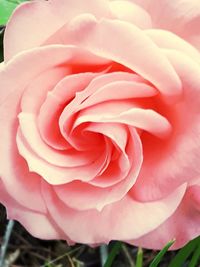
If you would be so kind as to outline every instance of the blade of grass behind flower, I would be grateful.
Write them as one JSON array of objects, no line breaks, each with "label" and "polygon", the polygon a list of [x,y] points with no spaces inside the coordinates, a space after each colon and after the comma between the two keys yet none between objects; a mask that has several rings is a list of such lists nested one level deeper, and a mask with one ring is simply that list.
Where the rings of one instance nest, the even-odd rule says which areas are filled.
[{"label": "blade of grass behind flower", "polygon": [[189,267],[196,267],[199,262],[198,262],[200,258],[200,241],[196,249],[193,254],[192,258],[188,266]]},{"label": "blade of grass behind flower", "polygon": [[142,248],[138,248],[137,256],[136,260],[136,264],[135,267],[142,267],[143,263],[143,252]]},{"label": "blade of grass behind flower", "polygon": [[177,253],[173,260],[170,263],[168,267],[181,267],[192,253],[198,245],[200,242],[200,237],[198,237],[188,243],[178,252]]},{"label": "blade of grass behind flower", "polygon": [[163,258],[163,257],[170,247],[174,244],[175,240],[171,240],[173,241],[168,242],[166,246],[159,252],[151,263],[149,267],[157,267],[160,262]]},{"label": "blade of grass behind flower", "polygon": [[122,244],[121,242],[116,242],[112,248],[109,254],[105,264],[104,267],[111,267],[115,258],[119,252],[121,248]]}]

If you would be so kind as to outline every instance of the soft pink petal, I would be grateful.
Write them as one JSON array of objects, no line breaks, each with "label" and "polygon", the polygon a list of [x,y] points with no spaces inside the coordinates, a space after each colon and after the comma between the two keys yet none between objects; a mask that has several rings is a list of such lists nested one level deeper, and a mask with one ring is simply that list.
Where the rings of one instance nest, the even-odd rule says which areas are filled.
[{"label": "soft pink petal", "polygon": [[5,47],[4,54],[5,60],[7,61],[17,54],[22,51],[40,46],[52,35],[56,32],[73,18],[73,17],[83,13],[91,13],[98,18],[104,17],[109,17],[110,12],[108,4],[105,0],[78,0],[74,1],[66,0],[53,0],[49,1],[33,1],[26,3],[20,5],[15,11],[7,25],[5,33],[4,46]]},{"label": "soft pink petal", "polygon": [[22,95],[21,100],[21,108],[22,112],[29,113],[34,115],[38,114],[40,109],[48,94],[48,92],[52,90],[65,76],[70,74],[70,68],[66,67],[54,67],[50,69],[48,67],[47,70],[41,72],[38,76],[34,77],[34,78],[31,83],[27,85]]},{"label": "soft pink petal", "polygon": [[104,162],[106,157],[106,152],[101,153],[101,149],[95,151],[94,156],[95,160],[88,164],[83,166],[73,167],[61,167],[53,165],[41,158],[36,154],[34,152],[27,143],[26,141],[18,130],[17,141],[17,147],[18,145],[20,155],[25,159],[28,165],[30,172],[35,172],[48,182],[48,183],[57,185],[58,184],[64,184],[70,182],[74,180],[88,181],[94,178],[102,168]]},{"label": "soft pink petal", "polygon": [[83,16],[78,16],[72,20],[68,28],[68,37],[69,41],[82,47],[87,49],[95,54],[115,61],[129,68],[138,73],[143,77],[155,85],[163,94],[172,96],[181,94],[181,84],[179,79],[173,68],[165,57],[158,48],[145,33],[133,25],[129,23],[117,20],[113,20],[113,21],[105,19],[98,21],[90,15],[81,15]]},{"label": "soft pink petal", "polygon": [[[15,116],[15,112],[17,112],[17,107],[16,102],[17,98],[17,94],[13,94],[9,99],[0,106],[0,121],[3,126],[1,130],[0,147],[0,159],[1,163],[0,170],[0,176],[4,184],[6,189],[11,196],[18,202],[23,206],[37,211],[44,212],[46,209],[43,199],[40,192],[40,176],[29,172],[27,165],[23,158],[19,155],[16,144],[17,121]],[[12,107],[12,113],[10,108],[10,107]]]},{"label": "soft pink petal", "polygon": [[[26,52],[21,55],[19,55],[12,60],[1,69],[0,74],[0,88],[2,88],[0,95],[0,123],[4,126],[1,130],[0,147],[0,161],[5,163],[0,165],[0,175],[7,190],[12,196],[15,199],[22,205],[27,206],[35,210],[46,210],[40,192],[40,176],[29,172],[27,164],[21,156],[19,156],[16,144],[16,136],[18,124],[17,116],[20,111],[20,99],[26,87],[31,81],[34,82],[34,78],[41,74],[42,72],[52,68],[55,66],[63,64],[66,62],[74,62],[74,57],[78,57],[80,62],[82,52],[74,47],[56,46],[41,48]],[[29,71],[24,72],[28,63],[30,64]],[[54,57],[48,56],[54,54]],[[32,201],[34,197],[35,201]]]},{"label": "soft pink petal", "polygon": [[[43,140],[49,145],[59,149],[69,148],[70,146],[66,141],[62,135],[59,128],[59,118],[64,107],[75,97],[76,93],[85,89],[90,81],[98,74],[95,73],[79,73],[77,74],[69,75],[60,81],[51,92],[49,92],[45,100],[42,105],[37,119],[38,121],[38,127]],[[52,132],[52,126],[55,129]],[[39,101],[36,98],[35,101]]]},{"label": "soft pink petal", "polygon": [[150,15],[153,23],[153,28],[158,28],[165,29],[171,31],[180,36],[184,39],[190,42],[194,45],[200,50],[199,26],[200,28],[200,9],[199,0],[190,0],[192,1],[184,0],[178,0],[174,1],[162,0],[157,1],[155,5],[155,0],[130,0],[128,1],[133,2],[144,8]]},{"label": "soft pink petal", "polygon": [[35,116],[31,114],[22,112],[18,115],[19,119],[19,123],[20,133],[26,141],[28,144],[31,150],[41,158],[53,165],[60,167],[74,167],[87,165],[97,159],[95,153],[91,153],[91,151],[80,152],[73,149],[64,151],[60,151],[53,148],[44,143],[39,133]]},{"label": "soft pink petal", "polygon": [[149,201],[158,199],[170,193],[173,187],[174,188],[187,181],[190,185],[196,183],[200,176],[199,163],[200,165],[200,148],[199,144],[200,128],[200,115],[199,111],[200,103],[200,68],[198,64],[188,56],[180,52],[172,50],[165,50],[166,54],[176,70],[182,82],[184,90],[182,101],[173,106],[169,106],[167,113],[169,116],[169,109],[173,119],[172,123],[173,131],[171,138],[168,142],[164,143],[148,136],[143,136],[144,161],[142,170],[133,190],[134,195],[138,200]]},{"label": "soft pink petal", "polygon": [[113,100],[120,100],[127,99],[142,98],[155,96],[158,93],[156,89],[149,85],[142,83],[131,81],[115,81],[117,82],[113,82],[106,84],[107,85],[101,87],[93,94],[89,97],[80,105],[80,109],[82,109],[93,105],[99,103],[106,101]]},{"label": "soft pink petal", "polygon": [[[17,56],[13,59],[7,63],[0,73],[0,82],[1,88],[5,89],[1,91],[0,98],[0,104],[12,93],[17,91],[21,97],[25,89],[28,85],[32,79],[36,77],[48,69],[53,68],[57,66],[66,64],[66,71],[68,71],[69,64],[82,64],[87,59],[87,63],[94,59],[91,54],[84,51],[79,48],[72,46],[55,45],[51,46],[34,49],[30,51],[25,52],[22,54]],[[29,67],[29,71],[24,71]],[[53,54],[53,57],[49,56]],[[62,71],[62,67],[60,70]],[[9,78],[12,77],[12,79]]]},{"label": "soft pink petal", "polygon": [[198,236],[200,232],[200,197],[199,199],[200,193],[200,186],[193,186],[188,188],[183,200],[173,215],[169,219],[156,229],[153,231],[136,240],[128,241],[132,244],[137,246],[141,246],[152,249],[152,248],[156,249],[160,249],[164,247],[169,241],[175,238],[176,240],[175,244],[173,245],[172,249],[176,249],[180,248],[185,245],[188,241]]},{"label": "soft pink petal", "polygon": [[58,195],[67,206],[80,210],[95,209],[100,210],[106,205],[122,199],[134,184],[137,178],[142,162],[142,149],[139,137],[135,131],[132,131],[129,143],[127,147],[127,154],[130,155],[130,168],[123,172],[119,169],[117,174],[109,170],[109,166],[107,173],[99,175],[99,180],[109,180],[110,176],[112,181],[115,174],[118,181],[118,175],[122,175],[123,180],[117,183],[112,186],[105,187],[101,187],[91,186],[89,181],[89,184],[76,182],[62,186],[58,186],[54,188]]},{"label": "soft pink petal", "polygon": [[[116,123],[123,123],[127,125],[133,126],[149,132],[161,138],[165,138],[169,136],[172,131],[172,128],[169,121],[164,117],[155,111],[150,109],[145,109],[134,107],[130,107],[123,111],[121,111],[122,104],[115,101],[115,102],[99,104],[95,106],[91,107],[80,112],[79,116],[76,120],[73,126],[73,129],[79,125],[86,122]],[[120,104],[120,110],[118,107]]]},{"label": "soft pink petal", "polygon": [[[115,184],[125,178],[128,173],[130,169],[130,163],[132,156],[129,159],[129,155],[127,153],[127,148],[129,140],[129,137],[132,138],[127,127],[121,124],[116,124],[109,123],[105,124],[97,123],[92,123],[84,130],[89,131],[96,132],[100,133],[108,138],[113,145],[113,150],[117,151],[119,156],[115,159],[113,155],[114,151],[111,151],[111,158],[112,162],[109,161],[105,169],[105,173],[101,172],[101,174],[90,181],[90,184],[97,186],[104,187],[110,186]],[[130,152],[133,153],[133,151]]]},{"label": "soft pink petal", "polygon": [[130,22],[131,23],[142,29],[151,28],[152,24],[151,23],[151,18],[149,14],[144,9],[139,6],[134,4],[134,3],[127,1],[123,1],[120,0],[116,1],[111,1],[109,2],[112,15],[114,16],[114,18]]},{"label": "soft pink petal", "polygon": [[53,224],[50,217],[45,213],[39,213],[35,211],[25,208],[18,203],[9,195],[4,186],[1,180],[0,182],[0,202],[5,205],[7,211],[7,215],[9,219],[13,219],[18,221],[23,224],[24,227],[34,236],[39,238],[48,239],[62,239],[63,237],[62,232],[57,226]]},{"label": "soft pink petal", "polygon": [[147,34],[152,40],[155,43],[161,48],[168,49],[176,50],[182,52],[187,55],[191,57],[191,58],[199,63],[200,63],[200,54],[198,50],[189,43],[183,39],[173,33],[169,31],[158,29],[152,29],[144,31],[147,33]]},{"label": "soft pink petal", "polygon": [[[184,194],[186,186],[184,185],[179,188],[163,199],[153,202],[144,203],[135,201],[128,196],[121,200],[113,204],[107,206],[101,211],[90,210],[86,211],[76,211],[67,207],[66,205],[59,200],[51,189],[47,184],[43,184],[43,193],[50,213],[54,218],[56,222],[59,226],[70,238],[76,242],[91,244],[110,242],[110,240],[128,240],[138,238],[156,228],[170,217],[180,203]],[[80,228],[80,232],[76,230]],[[141,227],[135,227],[139,225]]]}]

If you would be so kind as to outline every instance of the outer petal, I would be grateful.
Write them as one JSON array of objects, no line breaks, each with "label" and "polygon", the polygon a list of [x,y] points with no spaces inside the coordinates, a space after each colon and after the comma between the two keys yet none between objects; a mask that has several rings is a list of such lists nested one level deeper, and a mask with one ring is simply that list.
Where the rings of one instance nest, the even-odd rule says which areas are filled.
[{"label": "outer petal", "polygon": [[127,21],[137,26],[142,29],[151,28],[152,24],[150,15],[144,9],[137,5],[128,1],[120,0],[116,0],[118,1],[111,1],[109,2],[111,11],[114,17],[114,18],[122,20]]},{"label": "outer petal", "polygon": [[175,0],[177,1],[161,0],[157,1],[155,5],[155,0],[130,0],[128,1],[133,2],[144,8],[150,15],[152,19],[154,29],[155,28],[159,28],[166,29],[175,33],[182,37],[186,40],[190,42],[194,45],[200,50],[199,26],[200,28],[200,7],[199,0]]},{"label": "outer petal", "polygon": [[181,247],[186,244],[190,240],[191,240],[200,234],[200,229],[200,186],[191,186],[187,191],[185,195],[183,200],[178,208],[175,212],[166,222],[156,229],[148,234],[136,240],[129,241],[129,243],[139,246],[142,246],[148,248],[160,249],[170,240],[174,238],[177,240],[171,249],[177,249]]},{"label": "outer petal", "polygon": [[134,196],[143,201],[148,201],[158,199],[169,193],[172,189],[185,182],[190,184],[194,184],[199,180],[200,176],[199,163],[200,165],[200,147],[199,143],[200,129],[200,115],[199,111],[200,103],[200,66],[188,56],[183,53],[172,50],[165,50],[166,54],[176,70],[182,82],[184,90],[184,93],[182,101],[173,107],[170,107],[170,112],[172,112],[172,116],[173,134],[170,142],[162,143],[148,136],[143,137],[144,161],[142,170],[134,188],[133,187]]},{"label": "outer petal", "polygon": [[43,213],[34,212],[30,210],[25,208],[19,204],[9,195],[4,186],[1,180],[0,182],[0,202],[4,204],[6,206],[7,210],[7,215],[9,219],[14,219],[22,223],[25,228],[33,235],[36,237],[40,238],[49,239],[61,239],[63,238],[61,234],[62,232],[58,227],[53,224],[47,214]]},{"label": "outer petal", "polygon": [[155,43],[161,48],[168,49],[176,50],[182,52],[187,55],[191,57],[191,58],[199,63],[200,63],[200,54],[198,50],[189,43],[175,34],[174,34],[171,32],[164,30],[155,29],[151,29],[145,31],[147,34],[153,41]]},{"label": "outer petal", "polygon": [[158,201],[146,203],[138,202],[127,195],[125,198],[113,204],[107,206],[100,212],[95,210],[81,211],[76,211],[67,207],[66,205],[59,200],[49,185],[45,183],[42,191],[48,208],[51,215],[59,226],[70,238],[76,242],[91,244],[103,243],[108,242],[111,240],[123,240],[136,239],[158,227],[163,222],[170,217],[177,208],[181,201],[185,191],[186,185],[183,185],[165,198]]},{"label": "outer petal", "polygon": [[5,33],[4,46],[5,48],[4,53],[4,57],[7,62],[10,59],[15,55],[22,51],[42,45],[46,40],[74,17],[79,14],[84,13],[91,13],[98,18],[103,17],[109,17],[109,13],[110,13],[108,5],[105,0],[78,0],[74,1],[70,0],[59,0],[41,1],[33,1],[20,5],[15,11],[7,25]]},{"label": "outer petal", "polygon": [[129,23],[116,20],[110,21],[112,20],[103,19],[98,22],[93,16],[84,14],[86,15],[78,16],[70,23],[68,30],[68,36],[66,36],[66,42],[71,42],[89,50],[96,55],[104,57],[117,62],[131,69],[152,83],[165,95],[170,96],[171,101],[173,100],[173,96],[181,95],[181,86],[180,81],[174,70],[158,48],[140,29]]}]

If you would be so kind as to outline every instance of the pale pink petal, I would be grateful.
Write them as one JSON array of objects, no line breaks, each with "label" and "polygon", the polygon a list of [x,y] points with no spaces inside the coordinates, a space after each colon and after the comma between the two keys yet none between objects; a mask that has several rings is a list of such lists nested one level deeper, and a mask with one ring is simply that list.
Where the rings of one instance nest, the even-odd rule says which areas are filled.
[{"label": "pale pink petal", "polygon": [[18,221],[23,224],[24,227],[34,236],[39,238],[48,239],[61,239],[63,238],[61,230],[51,222],[51,218],[45,213],[39,213],[30,209],[25,208],[18,203],[13,199],[11,195],[9,195],[4,186],[1,180],[0,183],[0,202],[6,206],[7,212],[7,216],[9,219],[13,219]]},{"label": "pale pink petal", "polygon": [[[144,203],[142,202],[137,202],[127,195],[125,198],[113,204],[107,206],[101,211],[94,210],[82,211],[78,211],[69,208],[59,200],[51,188],[47,184],[43,184],[43,194],[49,210],[50,215],[53,216],[58,225],[70,238],[76,242],[91,244],[110,242],[110,240],[128,240],[138,238],[156,228],[170,217],[177,208],[181,201],[185,191],[186,186],[184,185],[179,188],[163,199],[153,202]],[[81,228],[81,232],[76,230]],[[141,227],[135,227],[139,225]]]},{"label": "pale pink petal", "polygon": [[[93,73],[78,73],[80,74],[69,75],[60,81],[51,92],[49,92],[47,96],[40,109],[38,117],[38,127],[43,140],[49,145],[59,149],[69,148],[70,146],[64,138],[61,133],[59,127],[59,118],[62,111],[65,106],[75,97],[76,93],[85,89],[88,84],[97,74]],[[52,126],[54,129],[52,132]],[[39,100],[35,99],[37,102]]]},{"label": "pale pink petal", "polygon": [[[9,61],[0,72],[0,88],[2,88],[0,95],[0,123],[5,126],[1,129],[0,148],[0,161],[6,164],[1,164],[0,171],[0,175],[7,190],[12,196],[15,199],[22,205],[30,207],[34,210],[46,210],[40,193],[40,176],[29,172],[28,167],[24,159],[20,156],[19,156],[16,144],[16,136],[18,124],[17,116],[20,111],[20,99],[27,85],[43,72],[54,67],[55,66],[63,64],[73,62],[75,57],[77,57],[76,62],[81,60],[83,53],[78,49],[74,47],[56,46],[50,46],[52,47],[39,48],[31,51],[25,52],[21,55],[16,56],[13,60]],[[27,69],[29,63],[29,71],[24,72],[24,69]]]},{"label": "pale pink petal", "polygon": [[113,60],[131,69],[155,85],[163,94],[173,96],[181,94],[181,83],[175,71],[166,58],[161,52],[160,50],[142,30],[129,23],[117,20],[112,20],[103,19],[98,21],[90,15],[81,15],[83,16],[78,16],[72,20],[68,28],[68,37],[69,41],[82,47],[87,49],[97,55]]},{"label": "pale pink petal", "polygon": [[169,31],[158,29],[151,29],[145,31],[147,35],[151,38],[153,42],[157,44],[160,48],[176,50],[182,52],[187,55],[191,57],[191,58],[199,63],[200,63],[200,54],[198,50],[189,43],[187,42],[183,39],[173,33]]},{"label": "pale pink petal", "polygon": [[200,118],[199,114],[200,100],[200,92],[199,88],[200,80],[200,68],[198,64],[188,56],[183,53],[173,50],[166,50],[166,54],[176,70],[182,82],[184,90],[184,93],[182,101],[173,106],[169,106],[173,119],[172,123],[173,129],[173,133],[169,142],[163,143],[149,136],[143,136],[144,162],[140,175],[133,189],[134,197],[142,201],[151,201],[162,197],[181,184],[188,181],[189,185],[196,183],[200,176],[199,166],[200,162],[200,147],[199,143],[200,129]]},{"label": "pale pink petal", "polygon": [[124,1],[118,0],[116,1],[111,1],[109,2],[112,15],[114,16],[114,18],[122,20],[127,21],[137,26],[142,29],[151,28],[152,24],[151,23],[151,18],[149,14],[144,9],[137,5],[129,1]]},{"label": "pale pink petal", "polygon": [[172,249],[176,249],[180,248],[185,245],[188,241],[198,236],[200,231],[200,197],[199,199],[200,193],[200,186],[196,185],[188,188],[186,193],[181,203],[177,209],[171,217],[165,222],[155,230],[140,238],[135,240],[129,240],[128,242],[137,246],[142,246],[147,248],[160,249],[164,247],[171,239],[176,239],[175,243],[172,247]]},{"label": "pale pink petal", "polygon": [[103,172],[99,177],[99,180],[109,180],[110,176],[112,180],[114,174],[119,175],[119,174],[125,176],[123,180],[119,182],[112,186],[104,187],[97,187],[82,183],[73,183],[63,186],[53,187],[61,200],[68,206],[76,209],[77,210],[81,210],[94,209],[101,210],[107,205],[123,198],[133,185],[136,180],[141,167],[142,161],[143,160],[141,143],[136,131],[131,131],[131,136],[129,141],[129,145],[127,149],[127,154],[130,155],[130,169],[126,172],[127,174],[120,172],[116,174],[115,172],[108,171],[105,176]]},{"label": "pale pink petal", "polygon": [[[115,123],[123,123],[130,126],[137,127],[141,129],[149,132],[161,138],[167,138],[172,131],[172,128],[169,121],[164,117],[155,111],[150,109],[145,109],[134,107],[130,107],[128,108],[123,104],[116,101],[115,102],[99,104],[81,111],[78,117],[73,125],[73,129],[79,125],[86,122],[93,122],[110,123],[108,122]],[[127,110],[119,110],[124,106]]]},{"label": "pale pink petal", "polygon": [[35,116],[31,114],[22,112],[18,115],[19,121],[20,135],[22,135],[24,140],[27,142],[31,150],[36,154],[42,159],[43,159],[49,163],[59,167],[74,167],[87,165],[97,159],[95,153],[91,153],[91,151],[80,152],[73,149],[64,151],[59,151],[45,144],[40,135],[38,130],[37,123]]},{"label": "pale pink petal", "polygon": [[4,46],[5,47],[4,54],[5,60],[7,61],[17,54],[25,50],[33,48],[40,46],[52,35],[56,32],[67,23],[75,16],[79,14],[86,13],[91,13],[98,18],[104,17],[109,17],[110,11],[108,6],[107,1],[103,0],[78,0],[74,1],[66,0],[51,0],[49,1],[33,1],[26,3],[20,5],[15,11],[7,25],[5,33]]},{"label": "pale pink petal", "polygon": [[156,5],[154,0],[129,0],[129,1],[137,4],[145,9],[151,16],[152,22],[154,28],[159,28],[168,30],[175,33],[180,36],[184,39],[190,42],[194,45],[200,50],[199,26],[200,28],[200,11],[199,0],[190,0],[192,1],[184,0],[178,0],[174,1],[162,0],[156,2]]},{"label": "pale pink petal", "polygon": [[[89,65],[90,60],[94,60],[94,58],[91,54],[84,51],[79,48],[72,46],[55,45],[51,46],[34,49],[30,51],[25,52],[22,54],[17,56],[13,59],[7,63],[0,73],[0,82],[1,88],[5,89],[1,91],[0,98],[0,105],[11,93],[18,92],[21,97],[25,89],[33,79],[48,69],[54,68],[59,65],[66,65],[66,71],[68,71],[69,64],[86,63],[86,61]],[[23,71],[29,67],[29,71]],[[53,57],[49,56],[53,54]],[[97,64],[99,62],[94,62]],[[62,68],[60,70],[62,73]],[[12,77],[12,79],[9,78]]]},{"label": "pale pink petal", "polygon": [[[105,173],[101,172],[101,175],[100,175],[96,177],[92,180],[89,183],[96,186],[105,187],[113,185],[125,178],[128,173],[127,171],[129,171],[131,166],[130,165],[130,161],[129,156],[127,153],[127,148],[130,134],[129,131],[128,127],[125,126],[121,124],[114,124],[110,123],[106,124],[96,123],[92,123],[83,131],[89,131],[101,133],[102,135],[107,137],[113,145],[113,149],[110,160],[112,160],[112,162],[107,162],[110,163],[106,166]],[[118,152],[119,156],[116,158],[113,157],[114,149]]]},{"label": "pale pink petal", "polygon": [[132,99],[135,98],[142,98],[155,96],[158,92],[156,89],[149,85],[142,83],[131,81],[115,81],[117,82],[113,82],[106,84],[107,85],[101,87],[93,94],[89,97],[81,104],[79,108],[82,109],[105,101],[114,100]]},{"label": "pale pink petal", "polygon": [[26,141],[18,130],[17,139],[17,144],[19,151],[20,155],[25,159],[28,165],[30,172],[34,172],[38,174],[50,184],[64,184],[70,182],[74,180],[88,181],[94,178],[102,168],[104,162],[106,157],[106,153],[104,151],[101,153],[102,148],[93,152],[95,160],[88,164],[83,166],[73,167],[61,167],[53,165],[44,160],[36,155],[33,151],[29,146]]},{"label": "pale pink petal", "polygon": [[[10,98],[0,106],[0,121],[3,126],[1,130],[0,147],[0,160],[2,163],[0,167],[0,176],[4,184],[6,189],[11,196],[18,202],[23,206],[37,211],[44,212],[46,209],[43,199],[40,192],[40,176],[29,172],[27,165],[24,159],[19,155],[16,144],[17,120],[15,115],[17,112],[17,107],[16,100],[18,96],[17,94],[13,94]],[[12,108],[12,113],[11,110],[11,106]]]},{"label": "pale pink petal", "polygon": [[42,71],[38,76],[34,77],[34,78],[31,83],[26,86],[25,90],[22,95],[20,103],[21,103],[21,108],[22,112],[28,113],[36,115],[38,114],[41,107],[41,106],[45,100],[48,93],[50,91],[55,87],[57,83],[70,73],[70,69],[67,67],[53,67],[53,68]]}]

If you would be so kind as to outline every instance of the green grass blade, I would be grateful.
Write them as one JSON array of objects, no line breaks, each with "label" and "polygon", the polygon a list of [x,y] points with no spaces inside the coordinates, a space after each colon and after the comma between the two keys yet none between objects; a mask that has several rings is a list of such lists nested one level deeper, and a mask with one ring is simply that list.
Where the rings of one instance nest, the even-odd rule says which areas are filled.
[{"label": "green grass blade", "polygon": [[137,256],[136,260],[136,264],[135,267],[142,267],[143,263],[143,252],[142,248],[138,248]]},{"label": "green grass blade", "polygon": [[200,241],[196,249],[193,254],[192,258],[188,266],[189,267],[197,267],[198,262],[199,264],[200,254]]},{"label": "green grass blade", "polygon": [[178,252],[177,253],[173,260],[170,263],[168,267],[180,267],[184,264],[187,259],[192,253],[195,249],[197,245],[198,245],[200,241],[200,237],[197,238],[191,241],[187,244]]},{"label": "green grass blade", "polygon": [[151,263],[149,267],[157,267],[160,262],[165,254],[172,245],[174,244],[175,240],[171,240],[173,241],[168,242],[166,246],[159,252]]},{"label": "green grass blade", "polygon": [[0,25],[5,25],[7,22],[13,11],[17,6],[18,5],[22,2],[24,2],[24,0],[15,0],[17,1],[13,0],[12,1],[10,0],[0,0]]},{"label": "green grass blade", "polygon": [[122,243],[120,242],[116,242],[110,252],[108,256],[108,259],[107,259],[105,264],[104,267],[111,267],[115,258],[119,252],[122,246]]},{"label": "green grass blade", "polygon": [[4,58],[3,53],[3,43],[4,29],[3,28],[1,29],[0,27],[0,62],[2,62]]}]

